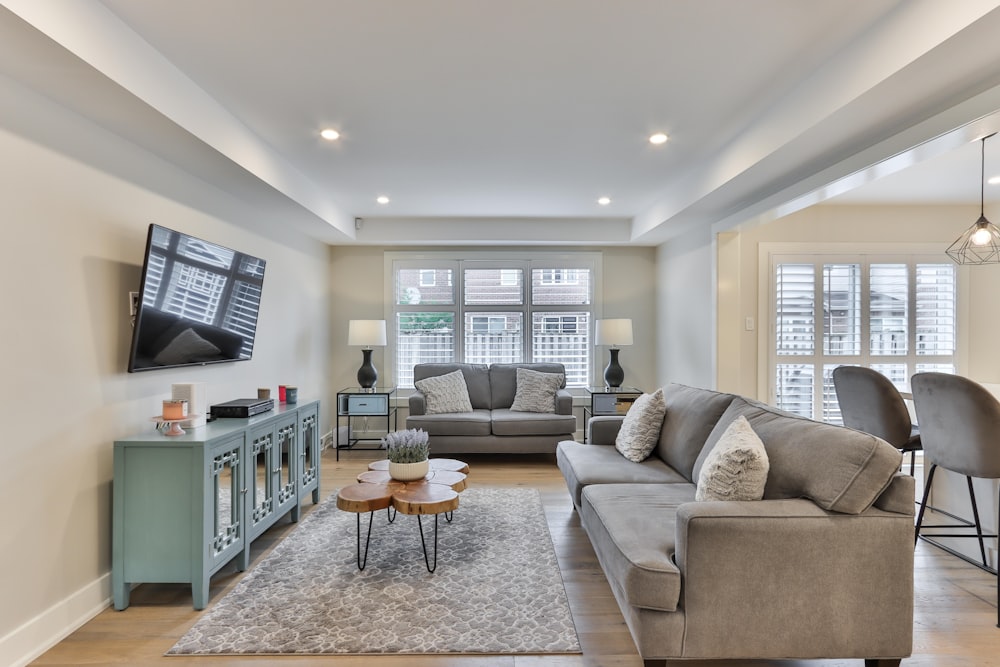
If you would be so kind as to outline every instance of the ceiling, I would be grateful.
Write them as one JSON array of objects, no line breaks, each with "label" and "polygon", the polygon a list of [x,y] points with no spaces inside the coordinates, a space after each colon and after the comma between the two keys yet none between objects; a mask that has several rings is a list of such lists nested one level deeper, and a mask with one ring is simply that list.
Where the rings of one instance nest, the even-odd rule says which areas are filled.
[{"label": "ceiling", "polygon": [[[1000,10],[997,2],[942,3],[931,0],[506,0],[212,0],[78,0],[74,3],[0,0],[0,72],[217,186],[330,243],[421,244],[656,244],[695,225],[730,225],[795,201],[816,201],[837,193],[836,202],[978,202],[979,136],[994,128],[1000,103]],[[1000,146],[986,146],[991,171],[1000,174]],[[318,136],[321,129],[336,128],[341,139],[329,143]],[[658,147],[646,140],[658,130],[671,138]]]}]

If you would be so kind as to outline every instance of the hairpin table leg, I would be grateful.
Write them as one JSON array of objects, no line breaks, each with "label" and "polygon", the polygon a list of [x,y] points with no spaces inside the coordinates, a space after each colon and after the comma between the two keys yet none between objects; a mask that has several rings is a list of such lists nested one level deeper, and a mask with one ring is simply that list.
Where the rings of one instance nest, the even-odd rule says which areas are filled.
[{"label": "hairpin table leg", "polygon": [[369,523],[363,558],[361,552],[361,513],[356,513],[357,521],[357,563],[359,571],[365,570],[370,541],[372,524],[374,512],[369,512]]},{"label": "hairpin table leg", "polygon": [[434,549],[433,566],[431,563],[428,554],[420,515],[418,513],[418,526],[420,530],[421,541],[423,549],[425,561],[428,571],[432,573],[436,570],[437,562],[438,538],[438,514],[434,514]]}]

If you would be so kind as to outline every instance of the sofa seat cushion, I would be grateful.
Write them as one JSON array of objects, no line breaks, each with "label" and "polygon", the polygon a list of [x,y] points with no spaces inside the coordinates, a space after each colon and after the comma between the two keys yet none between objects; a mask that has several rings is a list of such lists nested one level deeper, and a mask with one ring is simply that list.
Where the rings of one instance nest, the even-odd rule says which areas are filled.
[{"label": "sofa seat cushion", "polygon": [[676,535],[675,528],[676,513],[680,505],[694,500],[695,486],[687,484],[653,484],[649,485],[617,484],[590,485],[582,491],[581,518],[608,579],[621,590],[632,606],[661,611],[676,611],[681,590],[681,574],[674,561]]},{"label": "sofa seat cushion", "polygon": [[627,460],[611,445],[597,445],[563,441],[557,447],[557,463],[564,477],[575,506],[580,507],[582,489],[588,485],[625,483],[638,484],[672,484],[687,483],[687,480],[656,457],[650,457],[640,463],[635,463]]},{"label": "sofa seat cushion", "polygon": [[492,414],[492,430],[495,435],[512,436],[557,435],[573,435],[576,428],[576,419],[574,415],[561,415],[553,413],[545,413],[523,412],[506,409],[493,409]]},{"label": "sofa seat cushion", "polygon": [[410,416],[406,418],[406,427],[422,429],[432,436],[489,436],[491,432],[491,410],[478,409],[471,412],[455,413],[450,413]]},{"label": "sofa seat cushion", "polygon": [[[891,482],[902,462],[902,453],[881,439],[862,432],[793,415],[770,406],[740,397],[733,400],[705,444],[706,451],[713,447],[732,421],[742,414],[763,443],[767,453],[769,468],[763,499],[809,498],[825,510],[857,515],[869,508]],[[699,457],[696,468],[703,466],[704,457]]]}]

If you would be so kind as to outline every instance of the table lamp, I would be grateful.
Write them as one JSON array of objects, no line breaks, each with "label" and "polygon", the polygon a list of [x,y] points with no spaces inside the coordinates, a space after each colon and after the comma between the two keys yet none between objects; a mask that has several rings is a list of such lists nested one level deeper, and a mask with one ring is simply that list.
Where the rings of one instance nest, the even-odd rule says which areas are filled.
[{"label": "table lamp", "polygon": [[596,321],[595,345],[609,345],[611,357],[609,363],[605,369],[604,374],[605,382],[608,387],[620,387],[624,379],[624,372],[618,361],[619,347],[633,344],[632,319],[604,319]]},{"label": "table lamp", "polygon": [[363,388],[369,389],[374,387],[378,377],[378,373],[372,362],[372,346],[383,346],[387,345],[385,320],[349,320],[348,346],[361,346],[363,350],[363,364],[359,369],[357,375],[359,386]]}]

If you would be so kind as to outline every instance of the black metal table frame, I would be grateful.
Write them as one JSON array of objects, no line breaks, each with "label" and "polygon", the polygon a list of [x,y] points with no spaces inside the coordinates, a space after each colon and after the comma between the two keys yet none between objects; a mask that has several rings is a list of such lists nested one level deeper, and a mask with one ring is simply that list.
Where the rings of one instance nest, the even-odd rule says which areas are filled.
[{"label": "black metal table frame", "polygon": [[[433,565],[428,553],[427,545],[422,525],[422,515],[417,514],[418,525],[425,563],[429,573],[435,572],[437,566],[439,515],[444,514],[447,522],[453,522],[454,510],[434,514],[434,544]],[[368,530],[363,555],[361,549],[361,513],[356,513],[357,537],[357,563],[359,571],[363,571],[366,567],[374,515],[377,510],[371,510],[369,514]],[[398,513],[394,507],[390,506],[386,508],[388,523],[392,524],[395,520]]]}]

